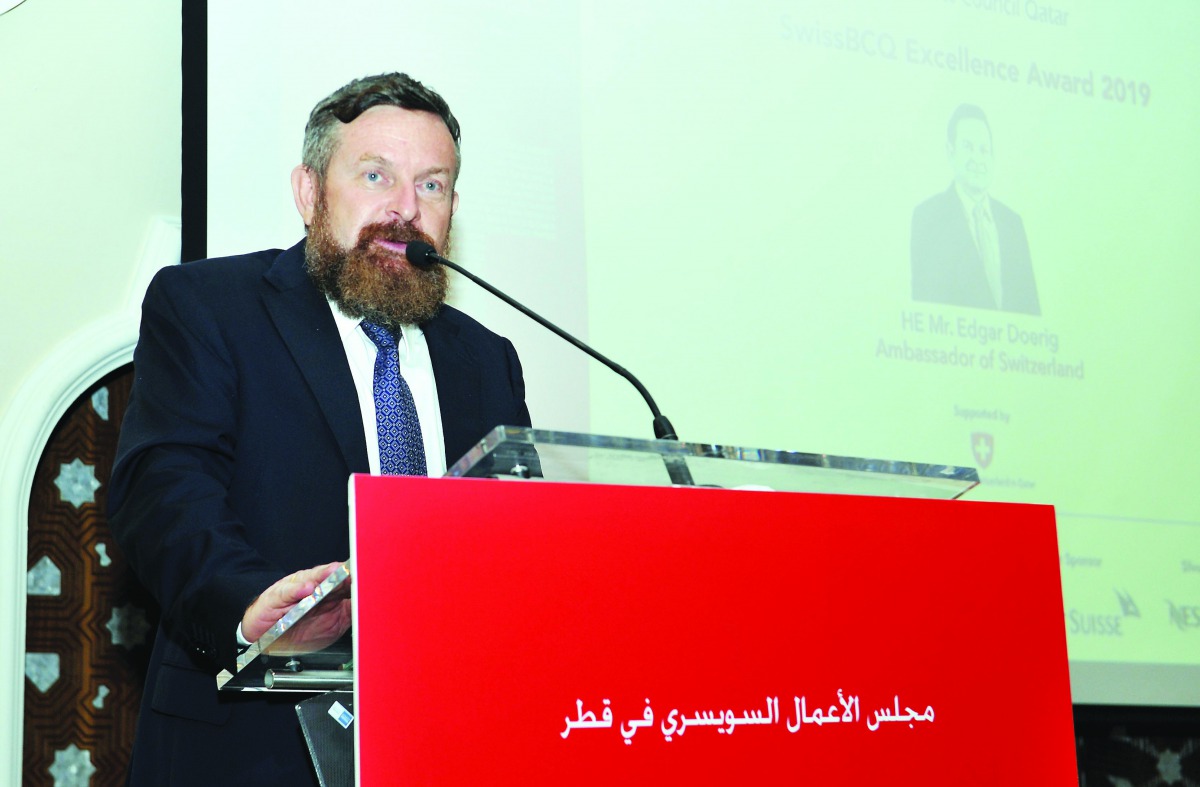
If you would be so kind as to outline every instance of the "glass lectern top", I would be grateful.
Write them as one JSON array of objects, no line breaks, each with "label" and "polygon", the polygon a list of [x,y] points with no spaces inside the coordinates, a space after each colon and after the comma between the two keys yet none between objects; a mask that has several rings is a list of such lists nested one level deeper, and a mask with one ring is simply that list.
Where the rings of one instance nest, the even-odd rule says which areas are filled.
[{"label": "glass lectern top", "polygon": [[957,499],[980,482],[975,468],[901,461],[856,458],[821,454],[716,445],[682,441],[638,439],[505,426],[494,428],[467,454],[448,470],[447,477],[531,478],[553,481],[653,486],[679,484],[727,488],[937,499]]}]

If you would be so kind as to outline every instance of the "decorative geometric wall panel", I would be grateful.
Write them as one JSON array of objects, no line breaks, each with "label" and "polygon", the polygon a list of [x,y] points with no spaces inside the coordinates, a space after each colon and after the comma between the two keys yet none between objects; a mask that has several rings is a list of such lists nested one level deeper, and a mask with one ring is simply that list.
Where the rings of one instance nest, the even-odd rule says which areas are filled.
[{"label": "decorative geometric wall panel", "polygon": [[54,483],[59,490],[61,499],[77,508],[87,503],[95,503],[95,492],[102,485],[95,475],[95,467],[82,462],[79,458],[75,458],[70,464],[61,464],[59,474]]},{"label": "decorative geometric wall panel", "polygon": [[150,629],[145,610],[132,605],[125,605],[113,608],[111,616],[106,625],[112,644],[131,649],[141,645],[148,645],[148,636]]},{"label": "decorative geometric wall panel", "polygon": [[54,760],[49,770],[55,787],[88,787],[92,776],[96,773],[96,769],[91,762],[90,753],[72,744],[65,749],[55,752]]},{"label": "decorative geometric wall panel", "polygon": [[25,656],[25,675],[27,680],[40,692],[44,694],[57,682],[61,673],[61,661],[58,653],[37,653],[27,652]]},{"label": "decorative geometric wall panel", "polygon": [[43,556],[27,571],[27,596],[56,596],[61,594],[61,572],[48,556]]},{"label": "decorative geometric wall panel", "polygon": [[[32,679],[26,680],[23,765],[24,785],[123,785],[149,656],[150,633],[157,625],[157,608],[131,574],[111,534],[104,512],[117,437],[132,385],[132,366],[126,366],[101,380],[74,403],[56,427],[39,462],[31,495],[28,544],[29,566],[25,649],[43,668],[57,658],[57,677],[42,690]],[[44,685],[50,673],[34,672]]]},{"label": "decorative geometric wall panel", "polygon": [[91,400],[92,408],[101,419],[106,421],[109,420],[109,392],[107,386],[102,386],[93,393]]},{"label": "decorative geometric wall panel", "polygon": [[1091,724],[1077,725],[1080,778],[1081,787],[1100,785],[1104,787],[1200,787],[1200,735],[1197,731],[1198,723],[1185,715],[1177,721],[1165,724],[1137,724],[1129,725]]}]

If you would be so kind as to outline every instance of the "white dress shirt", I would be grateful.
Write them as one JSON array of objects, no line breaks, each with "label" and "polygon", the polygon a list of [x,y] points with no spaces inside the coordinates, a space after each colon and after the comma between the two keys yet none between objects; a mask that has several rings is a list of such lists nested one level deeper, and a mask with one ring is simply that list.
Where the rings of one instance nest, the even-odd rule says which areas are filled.
[{"label": "white dress shirt", "polygon": [[966,194],[961,187],[956,184],[956,189],[962,204],[983,265],[996,308],[1000,308],[1003,301],[1001,268],[1002,262],[999,246],[998,234],[995,228],[989,197],[985,192],[979,199]]},{"label": "white dress shirt", "polygon": [[[432,477],[443,476],[447,470],[439,402],[427,342],[419,326],[402,326],[402,336],[397,338],[400,371],[412,392],[420,423],[426,458],[427,474]],[[379,474],[380,466],[373,387],[376,346],[361,328],[361,320],[345,315],[333,301],[329,302],[350,367],[359,402],[370,469],[373,474]],[[244,638],[240,621],[236,633],[237,642],[242,649],[252,644]]]},{"label": "white dress shirt", "polygon": [[[427,343],[422,330],[417,325],[404,325],[398,341],[399,370],[412,392],[420,424],[426,458],[427,474],[432,477],[443,476],[446,470],[446,459],[438,395]],[[361,327],[361,319],[346,316],[333,301],[328,301],[348,360],[358,397],[371,473],[380,473],[379,447],[377,438],[375,404],[373,390],[375,361],[378,349]]]}]

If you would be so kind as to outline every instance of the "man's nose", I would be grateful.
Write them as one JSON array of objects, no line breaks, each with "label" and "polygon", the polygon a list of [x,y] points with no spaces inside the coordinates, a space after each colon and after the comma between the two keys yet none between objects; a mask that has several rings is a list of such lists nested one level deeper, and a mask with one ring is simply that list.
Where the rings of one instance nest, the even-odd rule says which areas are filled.
[{"label": "man's nose", "polygon": [[398,187],[389,194],[389,201],[387,207],[389,218],[398,219],[405,224],[415,222],[420,216],[419,201],[414,190],[408,187]]}]

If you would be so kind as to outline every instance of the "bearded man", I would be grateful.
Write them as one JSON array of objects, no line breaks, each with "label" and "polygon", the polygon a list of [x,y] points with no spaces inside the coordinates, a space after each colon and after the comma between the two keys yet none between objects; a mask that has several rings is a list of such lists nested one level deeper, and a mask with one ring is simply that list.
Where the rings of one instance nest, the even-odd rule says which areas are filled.
[{"label": "bearded man", "polygon": [[[307,239],[291,248],[191,263],[162,270],[147,291],[135,361],[136,378],[121,437],[109,492],[110,522],[125,556],[164,612],[153,649],[130,772],[130,785],[317,784],[293,706],[296,698],[259,693],[217,694],[214,675],[233,666],[239,647],[255,640],[348,556],[347,481],[351,473],[440,473],[496,424],[529,425],[520,363],[511,343],[444,303],[448,286],[443,269],[419,270],[405,258],[406,243],[418,239],[447,254],[460,162],[460,126],[441,97],[405,74],[386,74],[353,81],[315,106],[306,128],[302,164],[291,174],[295,202],[307,229]],[[401,418],[400,438],[383,424],[384,416]]]}]

